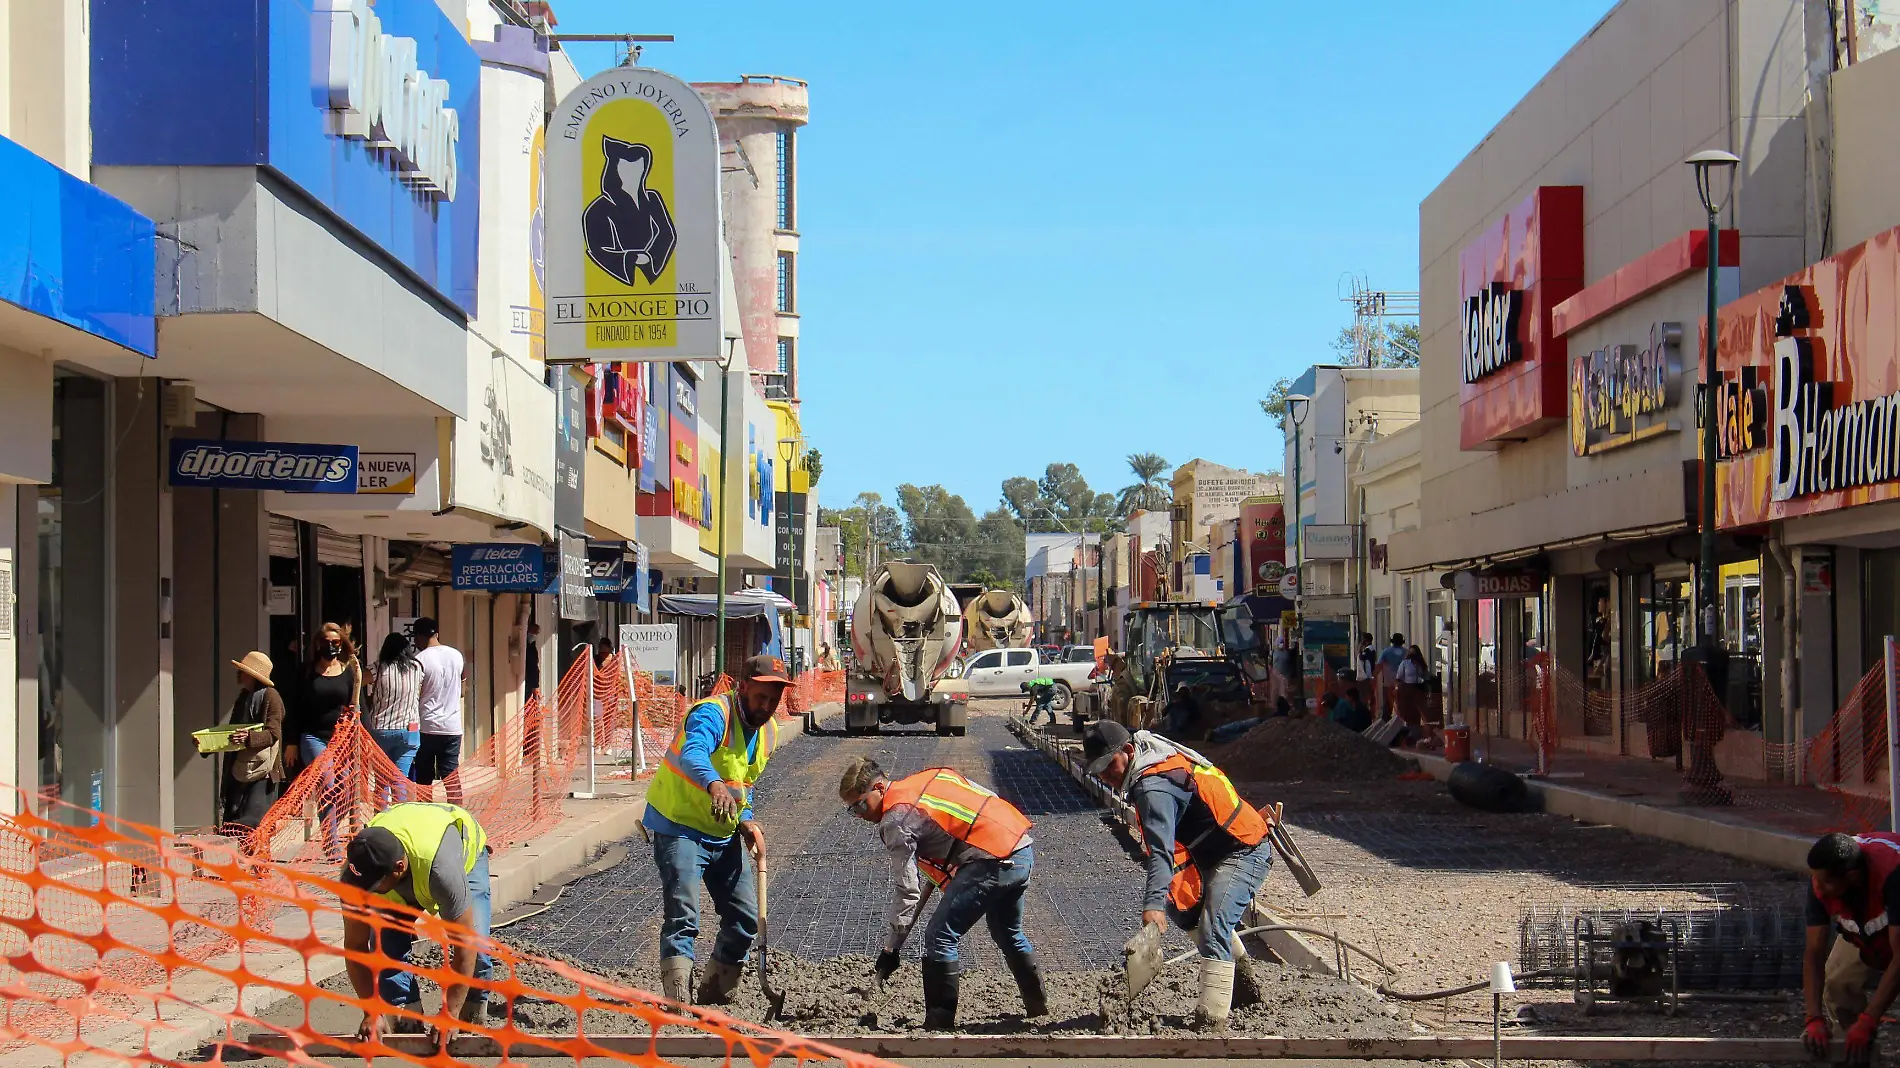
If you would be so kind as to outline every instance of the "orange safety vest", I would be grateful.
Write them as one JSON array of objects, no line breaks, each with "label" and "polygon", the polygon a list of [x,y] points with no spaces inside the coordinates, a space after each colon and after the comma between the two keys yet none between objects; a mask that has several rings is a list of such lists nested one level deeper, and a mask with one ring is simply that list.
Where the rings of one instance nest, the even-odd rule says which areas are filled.
[{"label": "orange safety vest", "polygon": [[1210,828],[1192,842],[1184,844],[1177,837],[1172,846],[1172,875],[1169,888],[1169,901],[1179,910],[1185,912],[1194,908],[1201,900],[1203,879],[1189,852],[1217,828],[1245,846],[1256,846],[1268,836],[1269,824],[1265,816],[1241,798],[1226,775],[1213,765],[1198,765],[1177,753],[1144,769],[1137,778],[1160,774],[1184,774],[1187,778],[1183,785],[1191,782],[1198,798],[1211,812],[1215,828]]},{"label": "orange safety vest", "polygon": [[[885,798],[886,813],[895,805],[915,805],[957,841],[980,850],[1001,861],[1016,852],[1033,823],[1016,808],[987,789],[946,768],[932,768],[891,783]],[[940,888],[955,874],[954,865],[918,856],[915,863]]]},{"label": "orange safety vest", "polygon": [[1863,898],[1859,901],[1849,901],[1824,896],[1815,888],[1815,896],[1833,921],[1842,938],[1859,950],[1863,963],[1883,972],[1893,960],[1888,928],[1895,918],[1889,916],[1885,902],[1886,883],[1900,873],[1900,833],[1870,833],[1854,836],[1862,848],[1867,874]]}]

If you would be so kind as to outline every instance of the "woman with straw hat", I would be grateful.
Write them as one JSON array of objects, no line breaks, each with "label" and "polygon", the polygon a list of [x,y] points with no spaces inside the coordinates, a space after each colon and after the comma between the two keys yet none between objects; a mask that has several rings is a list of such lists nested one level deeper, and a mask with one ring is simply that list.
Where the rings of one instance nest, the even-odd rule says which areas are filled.
[{"label": "woman with straw hat", "polygon": [[271,678],[273,663],[263,652],[253,651],[230,663],[236,669],[239,688],[228,719],[229,723],[262,724],[232,733],[231,741],[239,747],[224,756],[222,781],[222,816],[224,825],[256,829],[266,813],[283,778],[282,742],[285,705]]}]

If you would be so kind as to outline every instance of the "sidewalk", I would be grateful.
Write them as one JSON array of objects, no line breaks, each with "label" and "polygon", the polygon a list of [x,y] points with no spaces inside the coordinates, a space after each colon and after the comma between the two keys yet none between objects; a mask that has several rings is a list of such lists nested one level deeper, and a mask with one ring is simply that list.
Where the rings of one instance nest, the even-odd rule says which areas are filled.
[{"label": "sidewalk", "polygon": [[[1671,761],[1598,755],[1560,749],[1552,761],[1552,774],[1546,778],[1526,778],[1533,796],[1541,800],[1544,812],[1619,827],[1633,832],[1790,871],[1806,872],[1806,855],[1816,835],[1830,829],[1863,830],[1838,826],[1844,811],[1837,797],[1820,789],[1731,778],[1723,780],[1735,800],[1731,806],[1690,805],[1680,797],[1684,778]],[[1489,763],[1525,775],[1534,765],[1534,752],[1529,744],[1488,736],[1481,741]],[[1406,752],[1440,781],[1448,777],[1452,765],[1437,754]]]},{"label": "sidewalk", "polygon": [[[646,781],[600,783],[596,799],[563,802],[564,819],[552,830],[491,860],[491,892],[496,916],[528,900],[542,883],[580,865],[607,846],[634,835],[644,810]],[[290,995],[271,986],[255,985],[243,989],[241,1010],[235,985],[218,974],[180,966],[172,971],[161,1008],[162,1023],[151,1024],[150,1039],[131,1025],[85,1030],[86,1044],[93,1048],[142,1052],[174,1061],[223,1035],[227,1018],[216,1013],[242,1012],[254,1018]],[[329,952],[293,952],[276,945],[248,943],[242,966],[253,974],[290,985],[317,984],[344,973],[344,958]],[[330,949],[341,944],[341,917],[334,909],[317,911],[311,924],[300,910],[286,908],[274,920],[277,941],[315,941]],[[100,1054],[76,1054],[68,1058],[45,1046],[27,1045],[6,1052],[8,1068],[107,1065],[123,1068],[125,1061]],[[186,880],[180,880],[180,898],[190,897]],[[216,883],[206,884],[215,894]]]}]

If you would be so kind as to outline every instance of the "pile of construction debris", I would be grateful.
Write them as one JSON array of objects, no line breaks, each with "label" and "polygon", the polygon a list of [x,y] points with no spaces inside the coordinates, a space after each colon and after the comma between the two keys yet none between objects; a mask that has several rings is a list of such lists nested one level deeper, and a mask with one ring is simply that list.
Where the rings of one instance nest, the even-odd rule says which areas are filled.
[{"label": "pile of construction debris", "polygon": [[1227,744],[1207,747],[1203,752],[1235,781],[1267,782],[1310,781],[1372,781],[1389,779],[1416,768],[1416,764],[1388,747],[1322,718],[1309,717],[1271,717]]}]

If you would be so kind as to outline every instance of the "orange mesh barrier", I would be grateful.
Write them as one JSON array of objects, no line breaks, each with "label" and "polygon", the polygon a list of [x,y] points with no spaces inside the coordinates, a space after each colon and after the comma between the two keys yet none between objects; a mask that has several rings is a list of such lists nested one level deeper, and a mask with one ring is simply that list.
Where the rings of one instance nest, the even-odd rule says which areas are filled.
[{"label": "orange mesh barrier", "polygon": [[[719,1037],[733,1060],[834,1061],[867,1068],[885,1063],[711,1011],[689,1007],[479,938],[468,930],[364,894],[308,872],[252,858],[233,847],[197,845],[149,827],[7,792],[0,803],[37,804],[37,814],[0,818],[0,993],[7,1001],[0,1023],[0,1049],[49,1051],[70,1063],[223,1064],[228,1050],[283,1057],[295,1064],[316,1064],[307,1049],[318,1044],[340,1045],[358,1054],[438,1067],[456,1062],[402,1052],[378,1039],[359,1042],[350,1036],[364,1010],[381,1011],[381,1002],[357,995],[342,977],[346,960],[374,971],[398,965],[379,948],[384,930],[406,930],[438,944],[487,953],[496,964],[492,977],[471,982],[493,1002],[558,1004],[568,1014],[555,1035],[521,1029],[510,1014],[454,1026],[458,1033],[558,1048],[565,1055],[646,1066],[670,1063],[655,1054],[630,1055],[601,1048],[594,1040],[604,1034],[650,1036],[667,1027]],[[452,977],[443,965],[406,968],[437,986]],[[208,1062],[193,1057],[204,1041],[223,1042]],[[290,1051],[271,1051],[255,1040],[261,1035],[290,1043]],[[367,937],[347,946],[343,934],[357,923]],[[423,1016],[428,1027],[452,1023],[443,1016]]]},{"label": "orange mesh barrier", "polygon": [[782,710],[785,714],[802,715],[815,709],[821,704],[832,703],[842,704],[845,698],[845,678],[842,670],[811,670],[798,676],[785,694]]}]

